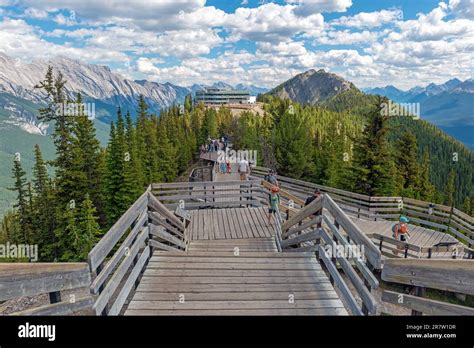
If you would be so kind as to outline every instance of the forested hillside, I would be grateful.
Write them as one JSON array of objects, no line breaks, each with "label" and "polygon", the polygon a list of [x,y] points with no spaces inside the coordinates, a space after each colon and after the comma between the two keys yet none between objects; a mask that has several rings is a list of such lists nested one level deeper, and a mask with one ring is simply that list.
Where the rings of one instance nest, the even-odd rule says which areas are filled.
[{"label": "forested hillside", "polygon": [[[417,160],[421,163],[424,157],[429,156],[430,160],[430,180],[434,185],[437,191],[435,194],[437,202],[442,202],[451,172],[454,177],[454,202],[456,207],[469,210],[470,203],[474,198],[474,153],[459,141],[448,135],[432,124],[421,119],[406,116],[398,117],[392,117],[388,121],[388,137],[391,144],[396,147],[398,140],[407,132],[414,134],[417,142]],[[354,115],[364,115],[365,110],[376,102],[378,96],[365,94],[357,90],[352,90],[339,94],[322,105],[331,110],[348,112]]]},{"label": "forested hillside", "polygon": [[93,123],[79,106],[77,115],[58,113],[55,106],[59,103],[82,105],[82,98],[79,94],[74,101],[67,100],[64,91],[65,80],[50,69],[40,86],[47,94],[47,106],[40,110],[40,120],[54,124],[53,136],[56,153],[54,161],[45,161],[39,144],[30,149],[34,155],[32,181],[27,180],[21,156],[11,158],[14,185],[12,189],[17,199],[16,209],[6,215],[0,228],[0,243],[39,244],[40,260],[47,261],[59,260],[74,261],[84,260],[94,244],[143,192],[150,183],[172,181],[187,169],[196,157],[198,147],[209,137],[214,138],[224,134],[230,135],[236,149],[257,150],[259,164],[277,169],[280,174],[329,186],[372,195],[398,195],[457,206],[472,215],[472,174],[474,167],[472,152],[428,123],[408,117],[382,116],[380,105],[388,100],[377,96],[366,97],[359,92],[342,93],[320,106],[302,106],[291,101],[263,95],[265,114],[261,116],[246,111],[235,117],[225,106],[217,110],[202,105],[194,106],[189,95],[181,107],[173,106],[159,115],[151,114],[143,97],[139,97],[136,115],[124,114],[118,108],[116,120],[111,126],[108,144],[104,149],[99,143]]},{"label": "forested hillside", "polygon": [[186,100],[184,108],[172,107],[158,116],[150,113],[143,97],[139,98],[135,123],[129,113],[125,115],[118,109],[116,122],[112,124],[108,144],[105,149],[100,146],[92,121],[79,106],[77,114],[57,113],[56,105],[65,103],[81,105],[83,99],[79,94],[74,101],[67,100],[64,87],[67,82],[58,74],[49,69],[45,79],[39,85],[46,93],[47,106],[40,110],[40,120],[54,124],[53,136],[56,153],[54,161],[45,162],[39,144],[30,149],[34,155],[32,180],[28,182],[21,155],[10,158],[14,184],[12,188],[17,200],[15,210],[6,214],[0,227],[0,243],[38,244],[41,261],[83,261],[94,244],[142,193],[150,183],[173,180],[188,167],[196,153],[198,145],[210,136],[215,137],[231,128],[232,118],[230,110],[206,110],[202,105],[193,109],[189,96]]}]

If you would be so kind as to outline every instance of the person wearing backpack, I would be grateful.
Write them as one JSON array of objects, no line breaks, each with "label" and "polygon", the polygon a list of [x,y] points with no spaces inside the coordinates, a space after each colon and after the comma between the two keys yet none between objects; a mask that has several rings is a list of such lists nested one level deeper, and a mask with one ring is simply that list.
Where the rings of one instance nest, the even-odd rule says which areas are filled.
[{"label": "person wearing backpack", "polygon": [[[410,236],[408,225],[409,220],[408,218],[404,216],[400,216],[399,221],[399,222],[395,224],[392,228],[393,236],[393,238],[402,242],[408,242],[408,240]],[[397,246],[397,250],[393,250],[393,254],[398,255],[399,250],[403,250],[403,246]]]}]

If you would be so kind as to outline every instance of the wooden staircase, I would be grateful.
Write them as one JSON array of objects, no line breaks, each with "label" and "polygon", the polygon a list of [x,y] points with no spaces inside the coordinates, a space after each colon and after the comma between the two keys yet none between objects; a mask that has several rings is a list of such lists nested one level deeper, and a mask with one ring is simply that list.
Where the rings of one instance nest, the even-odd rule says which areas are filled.
[{"label": "wooden staircase", "polygon": [[212,240],[201,240],[191,241],[186,252],[162,251],[154,252],[125,314],[130,315],[347,315],[347,312],[326,275],[312,253],[278,253],[273,238],[260,238],[258,239]]}]

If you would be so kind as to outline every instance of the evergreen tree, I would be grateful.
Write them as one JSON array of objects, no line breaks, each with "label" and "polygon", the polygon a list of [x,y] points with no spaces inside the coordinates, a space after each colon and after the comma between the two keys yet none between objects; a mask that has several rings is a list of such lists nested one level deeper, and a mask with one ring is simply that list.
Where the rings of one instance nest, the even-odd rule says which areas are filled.
[{"label": "evergreen tree", "polygon": [[452,169],[448,176],[444,193],[444,204],[448,206],[452,206],[454,202],[455,184],[455,182],[456,178],[455,173]]},{"label": "evergreen tree", "polygon": [[420,182],[419,193],[420,199],[427,201],[433,201],[435,194],[435,188],[431,182],[430,173],[430,163],[429,152],[426,146],[423,151],[422,161],[420,168]]},{"label": "evergreen tree", "polygon": [[395,161],[396,161],[397,174],[401,177],[401,195],[406,197],[419,198],[420,194],[420,168],[418,162],[417,155],[418,151],[416,138],[412,132],[408,131],[404,131],[396,145]]},{"label": "evergreen tree", "polygon": [[31,239],[31,227],[29,223],[29,218],[30,208],[28,202],[28,187],[26,178],[26,174],[22,167],[20,158],[16,157],[14,161],[13,171],[14,186],[9,190],[15,191],[17,198],[16,202],[13,207],[18,209],[17,210],[19,226],[21,231],[21,235],[16,235],[13,242],[20,244],[26,244],[30,243]]},{"label": "evergreen tree", "polygon": [[375,196],[384,196],[391,195],[395,189],[395,179],[396,173],[387,137],[387,120],[389,116],[383,115],[382,110],[382,103],[387,101],[379,96],[367,116],[367,122],[360,138],[355,142],[354,151],[354,159],[352,168],[352,172],[354,183],[354,191]]},{"label": "evergreen tree", "polygon": [[92,202],[87,194],[86,194],[85,198],[80,207],[77,218],[77,224],[80,234],[75,245],[75,256],[79,262],[87,259],[88,254],[99,239],[101,232],[100,227],[97,221],[97,214]]}]

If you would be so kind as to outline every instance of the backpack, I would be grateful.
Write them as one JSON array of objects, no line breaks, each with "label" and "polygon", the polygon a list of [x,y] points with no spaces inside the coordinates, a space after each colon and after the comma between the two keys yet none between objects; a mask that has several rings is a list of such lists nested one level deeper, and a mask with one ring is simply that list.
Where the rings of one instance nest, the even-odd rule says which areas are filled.
[{"label": "backpack", "polygon": [[393,224],[392,229],[393,237],[395,237],[395,233],[397,228],[398,228],[398,233],[404,235],[408,233],[408,228],[407,224],[403,223],[398,223],[394,225]]}]

